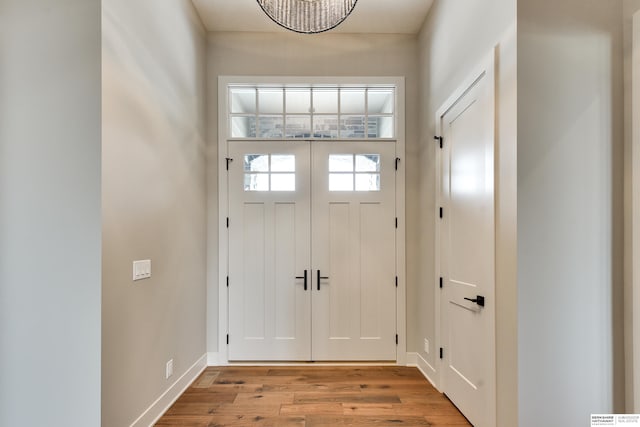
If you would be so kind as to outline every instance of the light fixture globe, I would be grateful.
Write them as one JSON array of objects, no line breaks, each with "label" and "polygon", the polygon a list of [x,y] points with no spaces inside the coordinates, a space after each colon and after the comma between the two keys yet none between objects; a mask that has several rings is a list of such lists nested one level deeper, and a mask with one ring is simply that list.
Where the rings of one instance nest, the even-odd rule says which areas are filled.
[{"label": "light fixture globe", "polygon": [[266,14],[274,21],[281,26],[292,31],[308,34],[324,32],[336,27],[346,19],[355,7],[357,0],[256,0]]}]

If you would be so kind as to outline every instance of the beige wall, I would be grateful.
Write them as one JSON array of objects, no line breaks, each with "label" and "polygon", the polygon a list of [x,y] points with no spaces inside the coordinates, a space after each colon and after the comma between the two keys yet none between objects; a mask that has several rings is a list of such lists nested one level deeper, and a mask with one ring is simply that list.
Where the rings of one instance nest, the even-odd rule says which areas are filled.
[{"label": "beige wall", "polygon": [[[380,35],[324,34],[312,36],[289,33],[210,33],[208,41],[208,133],[209,139],[207,168],[208,172],[208,297],[207,344],[209,352],[218,352],[218,202],[217,191],[217,116],[217,78],[222,75],[291,76],[404,76],[406,87],[406,155],[407,241],[408,335],[415,336],[417,313],[418,307],[413,304],[417,291],[417,266],[422,261],[418,258],[416,235],[410,231],[418,228],[417,207],[417,179],[420,166],[417,159],[418,123],[418,84],[416,50],[417,44],[416,37],[407,35]],[[409,339],[409,351],[416,351],[415,339]]]},{"label": "beige wall", "polygon": [[[103,0],[103,104],[103,301],[102,426],[107,427],[129,426],[139,416],[205,353],[206,234],[205,127],[205,35],[189,1],[121,0]],[[137,282],[132,282],[132,260],[152,259],[152,278]],[[174,359],[174,376],[165,380],[165,364],[170,359]]]},{"label": "beige wall", "polygon": [[585,425],[591,413],[620,412],[624,410],[623,298],[623,136],[622,1],[572,0],[519,0],[518,5],[518,199],[519,393],[520,427],[538,426],[541,413],[556,426]]},{"label": "beige wall", "polygon": [[503,0],[488,2],[480,0],[468,1],[436,0],[420,34],[420,147],[420,208],[419,212],[420,266],[417,303],[420,308],[416,340],[421,343],[426,337],[431,343],[430,353],[426,354],[419,345],[420,355],[435,369],[429,374],[438,381],[437,363],[435,301],[436,297],[435,258],[436,145],[433,139],[435,128],[435,115],[437,110],[480,62],[496,47],[499,58],[496,70],[497,79],[496,204],[496,351],[498,369],[497,374],[497,414],[498,426],[510,427],[517,425],[517,352],[516,245],[516,58],[516,5],[514,0]]},{"label": "beige wall", "polygon": [[100,216],[100,0],[59,0],[54,4],[40,0],[1,0],[0,5],[0,193],[0,426],[86,427],[100,425]]},{"label": "beige wall", "polygon": [[[640,0],[623,0],[624,82],[624,106],[625,148],[624,154],[625,186],[625,292],[625,321],[626,391],[626,411],[634,413],[640,412],[640,314],[640,249],[640,231],[638,225],[638,209],[640,209],[640,150],[637,148],[640,140],[640,132],[636,131],[639,127],[633,127],[631,123],[640,121],[639,117],[640,111],[636,111],[632,103],[632,92],[640,93],[638,86],[639,81],[633,81],[632,72],[640,75],[640,44],[634,47],[633,40],[633,31],[640,36]],[[637,67],[632,71],[632,59],[635,55]]]}]

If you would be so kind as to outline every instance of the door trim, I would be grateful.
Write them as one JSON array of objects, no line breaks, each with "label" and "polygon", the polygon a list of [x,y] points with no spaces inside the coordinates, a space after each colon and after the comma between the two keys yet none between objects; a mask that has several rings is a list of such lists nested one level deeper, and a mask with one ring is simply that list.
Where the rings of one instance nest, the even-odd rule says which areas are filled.
[{"label": "door trim", "polygon": [[[498,52],[496,47],[480,61],[479,65],[469,74],[440,107],[435,114],[435,130],[437,138],[443,134],[442,120],[449,110],[484,76],[488,78],[493,82],[494,128],[494,178],[494,186],[497,186],[497,171],[498,163],[495,159],[497,147],[495,124],[498,98],[495,93],[497,86],[495,80],[496,63],[498,59]],[[434,242],[435,264],[434,288],[435,314],[435,349],[442,348],[444,340],[441,332],[442,322],[441,303],[442,305],[441,290],[439,285],[442,274],[441,267],[442,260],[440,251],[442,235],[439,207],[443,205],[443,197],[441,193],[442,185],[442,171],[443,151],[437,146],[436,151],[435,181],[436,185],[436,200],[434,216],[435,220],[435,237]],[[436,388],[442,393],[444,365],[443,359],[436,356],[436,370],[434,378]],[[490,409],[493,413],[493,420],[497,415],[497,367],[496,365],[492,400]],[[495,204],[498,199],[494,190],[494,221],[497,210]],[[495,338],[494,340],[493,359],[495,365],[496,357]],[[496,272],[495,264],[497,256],[494,252],[494,285]],[[495,234],[498,227],[494,227],[494,241],[498,241]],[[495,322],[496,309],[494,310],[494,326]],[[494,327],[494,338],[496,332]]]},{"label": "door trim", "polygon": [[[370,85],[390,85],[396,87],[396,156],[400,159],[396,176],[396,191],[395,210],[398,221],[396,233],[396,270],[398,278],[398,286],[396,294],[396,327],[398,335],[396,363],[405,366],[407,361],[406,302],[406,242],[405,141],[405,84],[404,77],[312,77],[242,76],[218,76],[218,127],[217,150],[213,149],[208,154],[213,157],[217,154],[217,170],[209,170],[208,173],[217,177],[218,203],[218,268],[216,277],[215,268],[209,267],[208,282],[208,289],[218,288],[218,313],[213,313],[208,309],[207,328],[217,329],[217,349],[219,366],[229,365],[227,340],[228,328],[228,294],[226,284],[229,266],[227,217],[229,213],[229,198],[226,164],[228,141],[228,86],[247,84],[284,85],[298,84],[305,85],[333,85],[337,86]],[[215,344],[208,341],[206,346],[210,347]]]}]

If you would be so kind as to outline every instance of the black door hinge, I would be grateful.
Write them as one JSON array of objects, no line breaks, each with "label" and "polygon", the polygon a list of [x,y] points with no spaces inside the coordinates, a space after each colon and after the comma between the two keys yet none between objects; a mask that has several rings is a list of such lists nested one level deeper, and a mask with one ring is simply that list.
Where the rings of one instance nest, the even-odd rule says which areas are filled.
[{"label": "black door hinge", "polygon": [[226,278],[226,285],[228,289],[230,281],[229,276],[226,277]]},{"label": "black door hinge", "polygon": [[442,218],[443,218],[443,207],[440,207],[439,210],[439,217]]},{"label": "black door hinge", "polygon": [[228,172],[230,163],[231,162],[234,160],[231,158],[227,157],[225,158],[226,162],[226,169]]},{"label": "black door hinge", "polygon": [[396,157],[395,160],[395,168],[396,172],[398,170],[398,166],[401,159],[398,157]]},{"label": "black door hinge", "polygon": [[439,350],[439,355],[440,359],[443,359],[444,355],[444,350],[445,349],[441,348]]},{"label": "black door hinge", "polygon": [[229,217],[227,217],[226,220],[226,227],[229,228],[230,220],[229,222]]},{"label": "black door hinge", "polygon": [[229,334],[227,334],[226,339],[227,346],[229,343]]},{"label": "black door hinge", "polygon": [[397,346],[399,342],[399,338],[397,333],[395,339],[396,337],[396,344]]},{"label": "black door hinge", "polygon": [[441,276],[439,279],[439,286],[442,290],[443,286],[443,279]]},{"label": "black door hinge", "polygon": [[395,286],[397,289],[398,285],[398,276],[396,276],[395,279]]},{"label": "black door hinge", "polygon": [[434,139],[439,142],[439,146],[442,150],[443,146],[443,137],[439,136],[434,136]]},{"label": "black door hinge", "polygon": [[395,227],[397,230],[398,226],[398,219],[396,216],[395,221]]}]

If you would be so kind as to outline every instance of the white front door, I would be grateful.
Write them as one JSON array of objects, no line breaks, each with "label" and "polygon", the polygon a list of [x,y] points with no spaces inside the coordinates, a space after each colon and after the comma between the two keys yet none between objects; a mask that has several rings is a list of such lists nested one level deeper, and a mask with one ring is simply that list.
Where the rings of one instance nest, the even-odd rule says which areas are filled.
[{"label": "white front door", "polygon": [[395,142],[246,142],[234,141],[229,143],[229,218],[229,361],[283,361],[396,360],[395,201]]},{"label": "white front door", "polygon": [[343,143],[315,142],[313,146],[312,261],[316,279],[312,304],[313,322],[313,360],[396,360],[395,335],[396,331],[395,236],[395,144],[391,142]]},{"label": "white front door", "polygon": [[[229,169],[229,334],[229,360],[308,360],[310,356],[311,301],[310,262],[310,208],[309,143],[296,141],[263,143],[249,142],[233,142],[229,144],[229,154],[232,159]],[[305,269],[307,278],[305,286]]]},{"label": "white front door", "polygon": [[476,427],[495,427],[495,301],[494,167],[494,85],[492,68],[488,67],[470,87],[464,88],[442,116],[440,124],[443,138],[441,188],[442,209],[440,222],[441,262],[440,269],[443,281],[441,300],[442,390],[472,423]]}]

